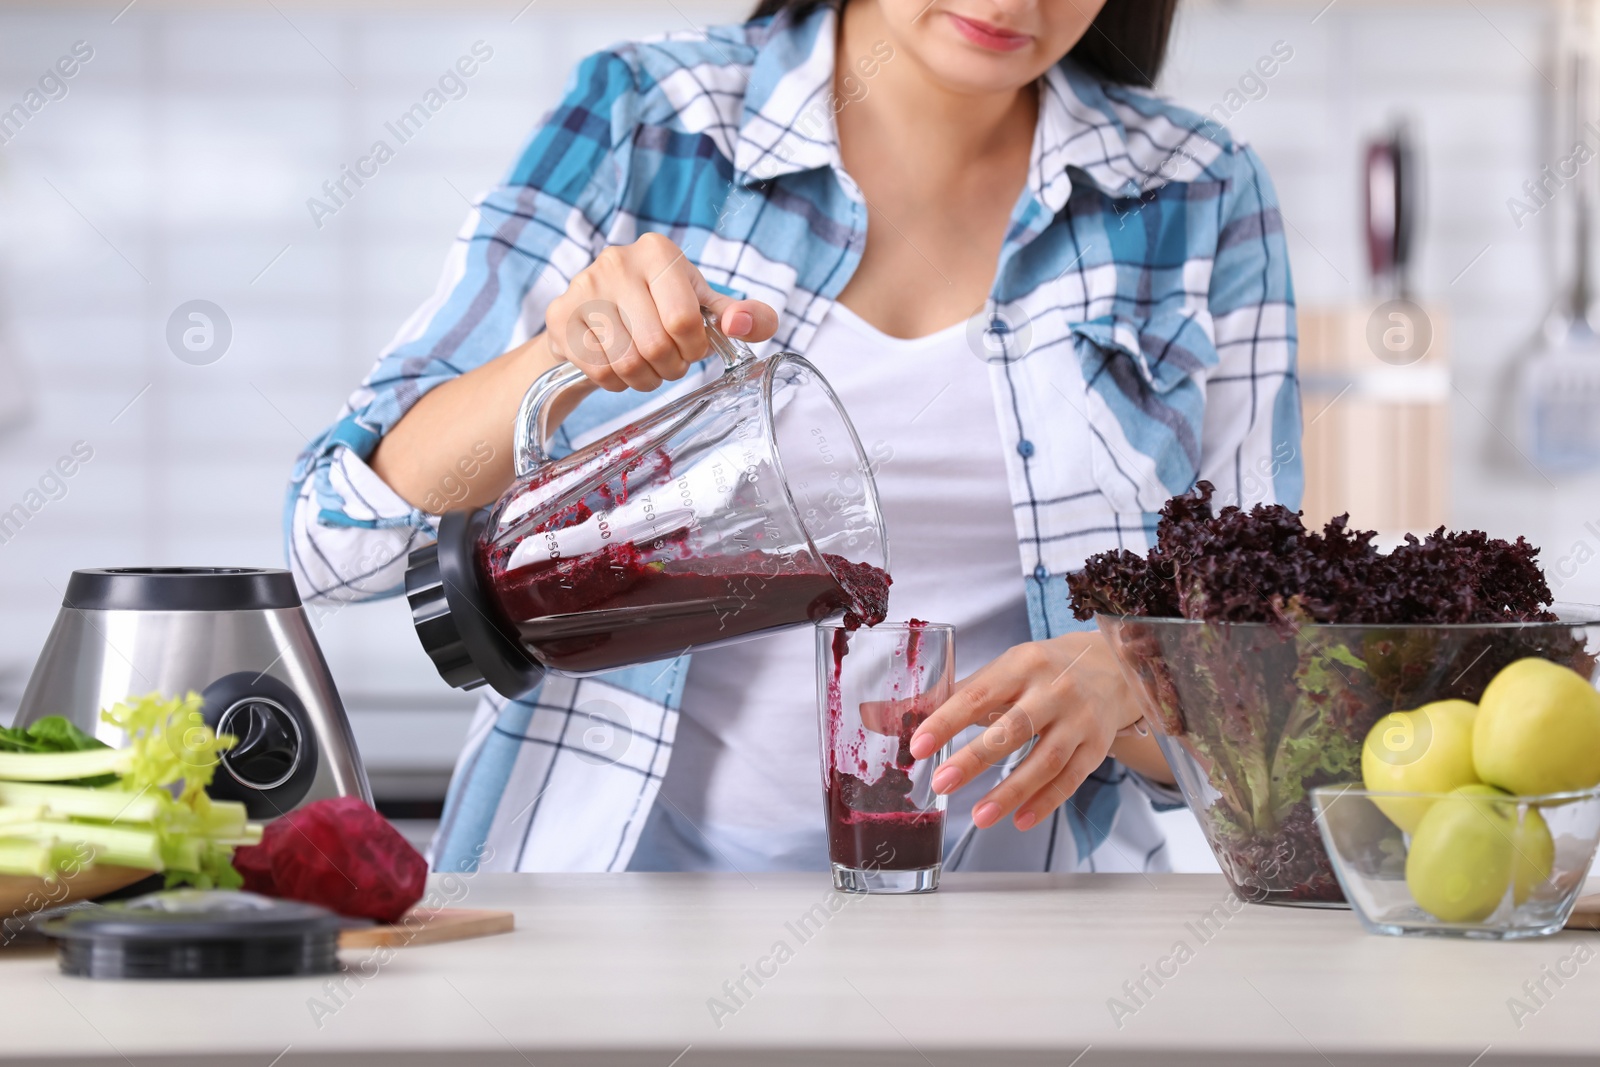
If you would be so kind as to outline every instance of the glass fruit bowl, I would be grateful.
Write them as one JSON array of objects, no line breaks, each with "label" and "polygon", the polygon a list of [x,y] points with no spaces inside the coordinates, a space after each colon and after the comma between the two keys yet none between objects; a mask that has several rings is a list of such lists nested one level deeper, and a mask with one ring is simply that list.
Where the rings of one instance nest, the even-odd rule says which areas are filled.
[{"label": "glass fruit bowl", "polygon": [[[1498,795],[1486,786],[1474,792],[1434,793],[1379,792],[1349,785],[1316,787],[1312,792],[1318,827],[1343,892],[1366,930],[1387,935],[1438,935],[1500,940],[1542,936],[1561,931],[1580,894],[1600,840],[1600,789],[1519,797]],[[1410,833],[1402,830],[1386,811],[1418,816]]]},{"label": "glass fruit bowl", "polygon": [[1476,702],[1486,685],[1504,666],[1524,657],[1541,657],[1570,667],[1593,681],[1600,652],[1600,607],[1556,605],[1559,621],[1452,625],[1396,625],[1212,623],[1188,619],[1098,615],[1096,619],[1136,691],[1167,761],[1225,876],[1241,899],[1253,902],[1328,907],[1345,906],[1345,897],[1316,825],[1310,793],[1317,786],[1361,782],[1361,746],[1374,723],[1385,714],[1451,698]]}]

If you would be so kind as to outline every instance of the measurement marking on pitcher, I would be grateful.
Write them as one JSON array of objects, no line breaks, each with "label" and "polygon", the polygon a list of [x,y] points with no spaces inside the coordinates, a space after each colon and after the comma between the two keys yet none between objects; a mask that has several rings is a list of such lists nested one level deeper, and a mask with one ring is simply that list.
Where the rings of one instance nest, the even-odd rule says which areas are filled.
[{"label": "measurement marking on pitcher", "polygon": [[677,487],[682,505],[689,513],[689,524],[694,521],[697,514],[692,490],[689,482],[689,478],[686,473],[677,480]]},{"label": "measurement marking on pitcher", "polygon": [[810,432],[817,442],[818,452],[825,464],[832,465],[835,461],[834,454],[826,436],[820,428],[813,427]]},{"label": "measurement marking on pitcher", "polygon": [[652,496],[647,494],[640,498],[641,506],[644,518],[649,523],[651,536],[659,538],[660,530],[657,513],[653,501]]}]

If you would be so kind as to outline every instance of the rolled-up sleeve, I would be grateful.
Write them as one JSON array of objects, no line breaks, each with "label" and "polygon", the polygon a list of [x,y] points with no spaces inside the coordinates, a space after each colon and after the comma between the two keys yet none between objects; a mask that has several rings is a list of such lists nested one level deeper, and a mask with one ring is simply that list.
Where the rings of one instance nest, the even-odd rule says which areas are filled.
[{"label": "rolled-up sleeve", "polygon": [[288,560],[305,597],[357,601],[401,592],[407,555],[414,545],[434,538],[437,518],[407,503],[367,465],[379,442],[426,392],[491,360],[541,331],[546,308],[608,243],[626,171],[637,90],[633,68],[620,53],[603,51],[587,59],[576,69],[561,103],[544,119],[504,181],[477,203],[452,247],[436,292],[403,326],[332,425],[308,445],[296,463],[286,505],[285,535]]},{"label": "rolled-up sleeve", "polygon": [[1219,232],[1207,298],[1220,360],[1208,375],[1200,477],[1212,481],[1222,504],[1278,503],[1298,509],[1303,492],[1300,392],[1296,368],[1297,337],[1293,293],[1283,222],[1274,189],[1262,163],[1251,148],[1235,145],[1222,158],[1229,169],[1220,203]]}]

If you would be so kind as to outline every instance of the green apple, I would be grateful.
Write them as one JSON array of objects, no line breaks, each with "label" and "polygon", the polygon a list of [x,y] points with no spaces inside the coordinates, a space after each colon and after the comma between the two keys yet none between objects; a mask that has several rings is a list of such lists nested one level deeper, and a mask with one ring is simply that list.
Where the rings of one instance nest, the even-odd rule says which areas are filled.
[{"label": "green apple", "polygon": [[[1445,700],[1431,703],[1411,711],[1392,712],[1378,721],[1368,733],[1361,756],[1363,783],[1368,790],[1387,792],[1446,793],[1458,787],[1481,781],[1474,768],[1472,744],[1477,706],[1463,700]],[[1401,829],[1413,831],[1434,800],[1427,798],[1373,798],[1373,802]]]},{"label": "green apple", "polygon": [[1457,923],[1479,922],[1489,917],[1504,898],[1513,878],[1515,804],[1509,797],[1489,785],[1464,785],[1434,803],[1425,813],[1412,834],[1406,861],[1406,884],[1417,904],[1442,921]]},{"label": "green apple", "polygon": [[1488,684],[1480,700],[1472,738],[1473,761],[1479,779],[1521,796],[1592,788],[1600,783],[1600,695],[1588,679],[1569,668],[1541,658],[1524,658],[1507,666]]},{"label": "green apple", "polygon": [[1555,854],[1554,841],[1548,826],[1539,811],[1530,807],[1514,837],[1513,882],[1513,902],[1518,905],[1526,901],[1533,891],[1545,882],[1552,873]]}]

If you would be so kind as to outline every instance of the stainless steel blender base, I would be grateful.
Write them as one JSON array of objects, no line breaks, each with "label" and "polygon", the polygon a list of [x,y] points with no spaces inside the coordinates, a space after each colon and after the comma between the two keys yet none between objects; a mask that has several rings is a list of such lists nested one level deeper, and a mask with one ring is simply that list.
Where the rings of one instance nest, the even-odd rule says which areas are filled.
[{"label": "stainless steel blender base", "polygon": [[[116,597],[84,597],[76,575],[22,699],[15,723],[24,726],[48,715],[60,715],[114,747],[126,742],[119,729],[100,720],[100,711],[126,699],[156,693],[169,698],[196,691],[206,698],[204,713],[212,727],[221,725],[242,740],[217,769],[211,795],[246,801],[252,818],[269,819],[315,799],[354,794],[371,804],[372,797],[343,706],[292,581],[272,602],[293,605],[207,611],[205,598],[178,610],[146,610],[121,606],[84,608],[73,603],[120,603]],[[169,572],[141,571],[136,576],[161,576]],[[263,573],[288,579],[284,572],[226,572]]]}]

